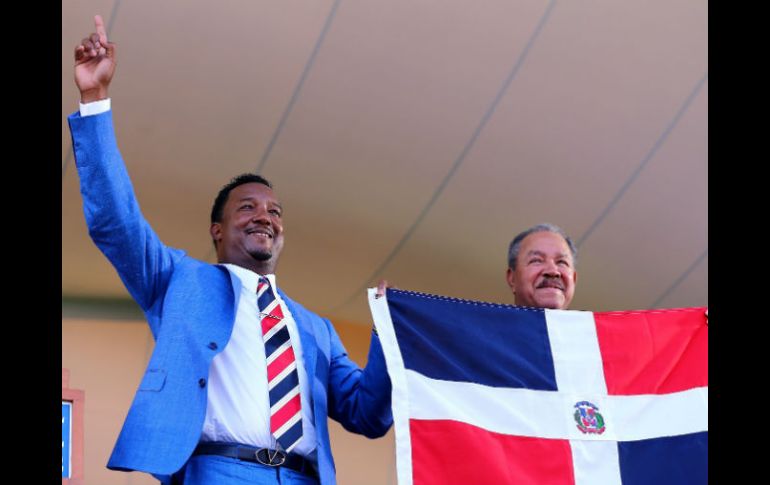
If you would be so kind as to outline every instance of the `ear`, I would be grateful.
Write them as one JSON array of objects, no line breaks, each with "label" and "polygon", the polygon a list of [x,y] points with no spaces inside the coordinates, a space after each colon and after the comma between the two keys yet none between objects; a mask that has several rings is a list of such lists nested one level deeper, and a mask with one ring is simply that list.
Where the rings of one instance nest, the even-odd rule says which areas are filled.
[{"label": "ear", "polygon": [[515,295],[514,280],[515,274],[514,269],[513,271],[510,267],[507,269],[506,276],[506,280],[513,294]]},{"label": "ear", "polygon": [[577,280],[577,271],[573,271],[573,284],[576,284]]},{"label": "ear", "polygon": [[216,222],[211,224],[210,229],[210,234],[213,240],[218,243],[222,238],[222,228],[221,223]]}]

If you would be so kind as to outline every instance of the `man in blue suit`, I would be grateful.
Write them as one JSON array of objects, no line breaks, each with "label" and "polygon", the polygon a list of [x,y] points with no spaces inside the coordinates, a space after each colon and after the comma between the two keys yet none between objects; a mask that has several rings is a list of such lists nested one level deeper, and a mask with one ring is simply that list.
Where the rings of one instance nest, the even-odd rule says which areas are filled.
[{"label": "man in blue suit", "polygon": [[[150,472],[164,484],[335,484],[335,469],[330,447],[326,416],[337,420],[348,430],[374,438],[384,435],[391,425],[390,385],[378,337],[373,333],[367,366],[363,370],[350,360],[331,323],[294,302],[276,286],[275,268],[284,242],[281,205],[267,180],[251,173],[236,177],[219,192],[212,209],[210,230],[219,264],[214,265],[191,258],[184,251],[164,245],[142,215],[115,140],[108,91],[116,65],[116,47],[107,40],[102,18],[95,17],[96,31],[75,48],[75,80],[81,95],[80,111],[68,117],[87,223],[92,239],[115,267],[129,292],[143,309],[156,345],[109,461],[109,469]],[[284,339],[277,348],[270,348],[271,339],[280,334]]]}]

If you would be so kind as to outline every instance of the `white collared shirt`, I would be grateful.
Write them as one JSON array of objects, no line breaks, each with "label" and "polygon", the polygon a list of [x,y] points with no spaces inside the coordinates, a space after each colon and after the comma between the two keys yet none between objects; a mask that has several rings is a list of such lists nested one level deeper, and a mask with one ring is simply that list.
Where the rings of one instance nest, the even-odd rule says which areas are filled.
[{"label": "white collared shirt", "polygon": [[[241,291],[238,301],[234,326],[229,342],[223,351],[214,358],[210,369],[208,385],[208,406],[201,441],[232,442],[259,447],[276,448],[276,443],[270,432],[270,409],[264,345],[257,307],[257,286],[259,275],[247,269],[231,264],[221,264],[229,270],[234,286],[238,287],[236,279],[240,281]],[[296,322],[278,293],[274,291],[283,311],[297,362],[302,411],[303,439],[292,451],[307,456],[315,449],[315,433],[310,390],[307,373],[302,360],[302,349]],[[266,275],[273,289],[277,289],[275,275]]]}]

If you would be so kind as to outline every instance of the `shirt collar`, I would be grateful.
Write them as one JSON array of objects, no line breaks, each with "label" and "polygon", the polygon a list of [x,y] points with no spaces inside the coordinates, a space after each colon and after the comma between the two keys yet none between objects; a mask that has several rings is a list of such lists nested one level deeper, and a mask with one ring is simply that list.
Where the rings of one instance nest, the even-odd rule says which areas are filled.
[{"label": "shirt collar", "polygon": [[229,271],[237,276],[241,282],[243,286],[255,293],[260,275],[261,276],[265,276],[269,281],[274,290],[277,288],[276,283],[276,276],[273,274],[261,275],[246,268],[233,264],[227,263],[223,263],[219,265],[226,267]]}]

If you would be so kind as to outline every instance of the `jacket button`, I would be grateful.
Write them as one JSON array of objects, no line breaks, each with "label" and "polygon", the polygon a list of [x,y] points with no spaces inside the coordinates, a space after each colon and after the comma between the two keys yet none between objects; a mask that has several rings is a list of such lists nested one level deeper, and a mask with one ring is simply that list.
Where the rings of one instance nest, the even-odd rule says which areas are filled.
[{"label": "jacket button", "polygon": [[206,379],[202,378],[198,381],[200,387],[203,388],[206,386]]},{"label": "jacket button", "polygon": [[216,342],[211,342],[208,344],[208,348],[212,350],[216,350],[218,348],[218,344],[217,346]]}]

